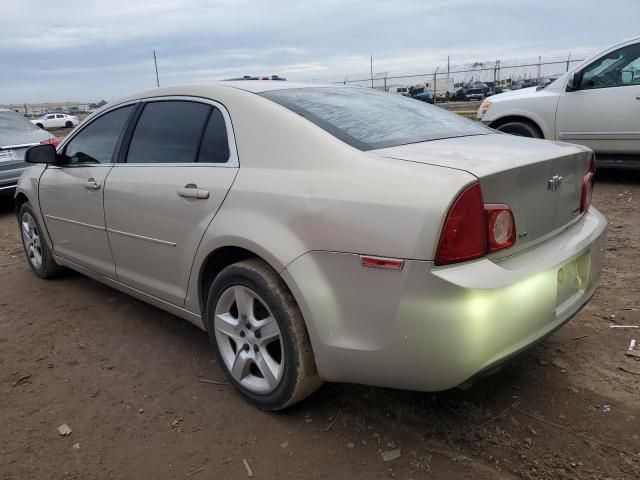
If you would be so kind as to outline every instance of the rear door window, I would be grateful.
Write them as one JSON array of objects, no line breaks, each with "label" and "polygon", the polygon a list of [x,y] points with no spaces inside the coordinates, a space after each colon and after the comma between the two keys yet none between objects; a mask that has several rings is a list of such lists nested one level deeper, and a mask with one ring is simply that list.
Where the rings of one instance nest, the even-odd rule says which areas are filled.
[{"label": "rear door window", "polygon": [[203,163],[226,163],[229,159],[230,154],[229,143],[224,117],[218,108],[213,108],[203,135],[202,141],[198,158],[198,162]]},{"label": "rear door window", "polygon": [[191,163],[197,161],[198,150],[212,107],[206,104],[188,101],[158,101],[146,103],[136,126],[129,146],[126,163]]}]

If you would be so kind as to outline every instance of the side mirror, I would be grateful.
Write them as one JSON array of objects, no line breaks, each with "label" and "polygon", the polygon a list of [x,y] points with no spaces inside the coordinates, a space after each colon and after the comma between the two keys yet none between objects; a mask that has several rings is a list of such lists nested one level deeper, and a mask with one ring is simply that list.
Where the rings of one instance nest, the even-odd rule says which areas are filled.
[{"label": "side mirror", "polygon": [[634,72],[630,70],[623,70],[621,73],[621,80],[622,84],[631,84],[634,80]]},{"label": "side mirror", "polygon": [[572,72],[569,76],[567,82],[567,86],[566,90],[569,91],[574,91],[578,89],[580,78],[579,72]]},{"label": "side mirror", "polygon": [[59,163],[57,154],[56,149],[53,145],[49,144],[43,144],[30,147],[26,152],[25,161],[29,163],[40,164],[54,164]]}]

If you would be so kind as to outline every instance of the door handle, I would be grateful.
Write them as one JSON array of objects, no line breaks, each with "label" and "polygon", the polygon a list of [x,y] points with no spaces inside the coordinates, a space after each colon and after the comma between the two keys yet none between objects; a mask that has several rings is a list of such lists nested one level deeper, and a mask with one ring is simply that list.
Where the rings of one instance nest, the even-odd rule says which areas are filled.
[{"label": "door handle", "polygon": [[92,178],[91,178],[83,183],[86,189],[93,190],[97,190],[101,188],[101,183]]},{"label": "door handle", "polygon": [[178,195],[184,198],[205,199],[209,199],[209,191],[201,189],[199,189],[195,186],[187,186],[178,189]]},{"label": "door handle", "polygon": [[640,94],[638,94],[637,96],[636,94],[636,98],[635,96],[636,100],[640,100]]}]

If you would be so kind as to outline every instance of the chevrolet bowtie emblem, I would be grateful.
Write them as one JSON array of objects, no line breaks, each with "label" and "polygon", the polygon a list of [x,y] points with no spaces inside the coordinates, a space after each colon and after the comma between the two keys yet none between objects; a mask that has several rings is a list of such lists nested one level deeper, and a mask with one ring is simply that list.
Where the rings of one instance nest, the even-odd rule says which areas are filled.
[{"label": "chevrolet bowtie emblem", "polygon": [[548,181],[548,185],[547,187],[549,191],[555,191],[561,187],[563,177],[561,176],[555,175],[549,180]]}]

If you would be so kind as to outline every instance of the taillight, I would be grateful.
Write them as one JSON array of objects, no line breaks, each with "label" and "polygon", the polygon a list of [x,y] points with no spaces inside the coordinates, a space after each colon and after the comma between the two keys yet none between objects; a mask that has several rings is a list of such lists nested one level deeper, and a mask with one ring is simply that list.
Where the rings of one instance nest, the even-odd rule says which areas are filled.
[{"label": "taillight", "polygon": [[492,252],[512,246],[515,242],[515,224],[512,212],[508,206],[503,204],[484,204],[487,220],[488,246],[488,252]]},{"label": "taillight", "polygon": [[49,144],[55,146],[53,147],[57,147],[60,143],[60,141],[56,138],[55,137],[53,138],[47,139],[40,142],[40,144]]},{"label": "taillight", "polygon": [[516,239],[516,232],[513,214],[508,206],[503,204],[484,204],[480,184],[475,183],[462,192],[452,206],[445,220],[435,259],[435,265],[443,265],[461,262],[479,258],[489,253],[512,246]]},{"label": "taillight", "polygon": [[481,187],[477,182],[462,192],[451,208],[446,218],[440,239],[435,260],[435,265],[441,265],[465,261],[481,257],[487,253],[487,234]]},{"label": "taillight", "polygon": [[595,154],[592,154],[591,159],[589,171],[587,173],[583,178],[582,183],[580,211],[582,213],[586,212],[589,208],[591,204],[591,200],[592,196],[594,179],[596,167],[595,164]]}]

